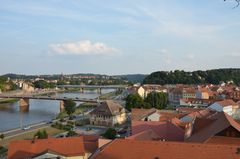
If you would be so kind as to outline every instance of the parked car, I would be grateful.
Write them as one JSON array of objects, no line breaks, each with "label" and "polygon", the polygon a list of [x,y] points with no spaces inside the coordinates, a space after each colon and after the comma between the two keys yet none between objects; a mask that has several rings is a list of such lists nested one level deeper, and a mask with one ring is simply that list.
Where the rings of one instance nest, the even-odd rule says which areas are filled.
[{"label": "parked car", "polygon": [[28,126],[23,128],[21,129],[23,130],[28,130],[32,127]]}]

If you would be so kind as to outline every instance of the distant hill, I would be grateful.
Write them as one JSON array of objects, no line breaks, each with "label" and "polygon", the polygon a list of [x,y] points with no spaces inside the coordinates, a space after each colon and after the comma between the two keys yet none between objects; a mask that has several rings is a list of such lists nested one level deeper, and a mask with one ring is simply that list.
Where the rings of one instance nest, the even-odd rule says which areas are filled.
[{"label": "distant hill", "polygon": [[240,85],[240,69],[238,68],[230,68],[228,69],[216,69],[204,71],[200,71],[186,72],[182,70],[168,71],[160,71],[151,73],[150,75],[146,77],[143,81],[144,84],[162,84],[160,85],[169,84],[206,84],[204,83],[218,84],[222,81],[226,82],[227,81],[232,81],[236,84]]},{"label": "distant hill", "polygon": [[140,74],[130,74],[128,75],[119,75],[119,77],[122,77],[120,78],[125,79],[131,82],[136,83],[142,83],[143,81],[147,76],[148,75]]}]

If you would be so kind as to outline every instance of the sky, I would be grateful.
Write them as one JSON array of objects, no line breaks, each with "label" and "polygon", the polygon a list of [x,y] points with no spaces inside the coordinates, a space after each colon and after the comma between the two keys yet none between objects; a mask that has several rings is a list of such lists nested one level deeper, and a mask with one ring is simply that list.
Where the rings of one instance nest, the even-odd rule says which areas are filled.
[{"label": "sky", "polygon": [[155,71],[184,70],[188,71],[213,69],[220,68],[240,68],[240,7],[234,9],[235,3],[231,0],[227,2],[220,0],[136,0],[39,0],[0,0],[0,74],[10,73],[25,74],[49,74],[92,73],[96,73],[114,75],[139,73],[148,74]]}]

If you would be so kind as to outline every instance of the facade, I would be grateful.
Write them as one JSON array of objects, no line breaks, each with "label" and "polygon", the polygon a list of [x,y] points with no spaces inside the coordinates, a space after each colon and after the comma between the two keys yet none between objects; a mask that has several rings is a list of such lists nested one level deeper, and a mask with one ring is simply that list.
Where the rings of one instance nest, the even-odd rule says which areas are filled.
[{"label": "facade", "polygon": [[170,104],[174,106],[176,106],[180,105],[180,99],[184,98],[183,97],[182,89],[180,88],[173,88],[169,90],[168,95],[168,99]]},{"label": "facade", "polygon": [[196,98],[201,99],[209,99],[209,93],[207,91],[203,91],[199,90],[196,92]]},{"label": "facade", "polygon": [[196,98],[196,90],[192,88],[187,88],[189,89],[183,89],[183,93],[182,91],[183,95],[184,100],[185,99],[192,98]]},{"label": "facade", "polygon": [[106,126],[111,127],[117,124],[121,124],[125,122],[127,118],[127,114],[125,108],[124,109],[121,105],[110,100],[107,101],[101,104],[91,112],[90,113],[90,124],[95,125],[102,126]]},{"label": "facade", "polygon": [[145,89],[141,86],[137,89],[137,93],[143,98],[145,98]]}]

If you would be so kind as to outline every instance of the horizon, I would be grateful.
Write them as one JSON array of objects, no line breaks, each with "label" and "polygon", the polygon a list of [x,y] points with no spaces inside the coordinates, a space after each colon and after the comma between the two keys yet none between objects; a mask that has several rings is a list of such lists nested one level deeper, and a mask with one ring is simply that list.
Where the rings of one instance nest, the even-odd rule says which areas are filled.
[{"label": "horizon", "polygon": [[0,74],[5,74],[11,72],[19,74],[54,74],[58,73],[69,74],[76,72],[113,75],[130,74],[136,74],[137,71],[143,74],[147,74],[161,70],[168,71],[177,69],[186,71],[218,69],[219,68],[235,68],[239,67],[240,47],[239,48],[240,35],[239,28],[240,24],[236,19],[240,18],[240,7],[233,9],[236,3],[229,1],[226,2],[217,0],[209,1],[205,0],[201,1],[194,1],[189,0],[182,2],[176,0],[168,1],[132,1],[126,0],[118,2],[107,1],[105,5],[98,0],[88,1],[78,1],[74,0],[64,1],[46,0],[38,1],[24,0],[19,3],[18,1],[10,0],[8,1],[1,1],[0,12],[0,35],[1,69]]},{"label": "horizon", "polygon": [[[158,72],[168,72],[172,71],[173,72],[179,69],[174,69],[176,70],[168,70],[170,71],[164,70],[159,70],[148,73],[134,73],[118,74],[111,74],[95,73],[85,73],[81,72],[77,73],[61,73],[45,74],[27,74],[13,73],[9,73],[1,74],[0,76],[8,75],[11,74],[16,75],[31,76],[46,76],[50,75],[48,76],[55,75],[70,75],[85,74],[100,75],[113,76],[117,76],[132,75],[150,75],[151,73]],[[191,71],[182,70],[178,70],[181,71],[189,72],[202,71],[218,70],[225,69],[240,69],[240,68],[236,68],[230,67],[232,68],[218,68],[214,69],[198,70],[200,69]]]}]

